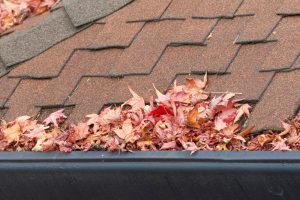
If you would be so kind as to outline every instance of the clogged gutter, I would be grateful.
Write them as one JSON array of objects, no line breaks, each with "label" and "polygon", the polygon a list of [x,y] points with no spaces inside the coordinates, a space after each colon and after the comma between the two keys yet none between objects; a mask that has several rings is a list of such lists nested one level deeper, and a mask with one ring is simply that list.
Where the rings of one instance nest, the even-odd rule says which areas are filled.
[{"label": "clogged gutter", "polygon": [[44,13],[48,10],[54,5],[57,0],[0,0],[0,35],[10,28],[14,26],[23,22],[26,18]]},{"label": "clogged gutter", "polygon": [[255,136],[250,134],[253,127],[245,128],[241,126],[249,115],[250,105],[241,103],[234,99],[235,93],[225,93],[217,97],[205,90],[207,83],[207,75],[204,80],[186,79],[185,85],[174,85],[164,94],[156,90],[157,98],[149,97],[149,105],[145,104],[145,100],[129,88],[133,97],[120,106],[111,106],[106,108],[99,114],[87,115],[88,120],[77,125],[64,122],[66,118],[62,110],[53,113],[41,123],[28,116],[22,116],[10,122],[1,121],[0,130],[0,150],[5,151],[59,151],[68,152],[78,150],[83,151],[96,150],[119,151],[175,150],[188,150],[194,152],[201,150],[230,150],[234,151],[249,150],[299,150],[300,132],[300,116],[283,124],[284,131],[280,133],[267,131]]}]

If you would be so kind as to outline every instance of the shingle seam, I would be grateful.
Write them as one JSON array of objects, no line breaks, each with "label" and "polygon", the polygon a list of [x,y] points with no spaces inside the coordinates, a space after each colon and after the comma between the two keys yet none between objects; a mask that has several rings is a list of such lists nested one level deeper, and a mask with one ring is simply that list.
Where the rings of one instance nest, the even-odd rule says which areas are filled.
[{"label": "shingle seam", "polygon": [[224,72],[228,72],[227,71],[237,56],[241,48],[241,45],[239,45],[238,49],[236,51],[233,56],[224,68]]},{"label": "shingle seam", "polygon": [[79,50],[78,49],[74,49],[69,55],[67,59],[65,60],[60,69],[57,75],[53,76],[29,76],[31,75],[23,76],[7,76],[10,78],[15,78],[30,79],[50,79],[59,77],[59,76],[65,67],[66,65],[69,61],[75,52]]},{"label": "shingle seam", "polygon": [[299,69],[300,67],[294,67],[294,66],[296,63],[299,58],[300,60],[300,52],[299,52],[297,57],[295,59],[291,66],[291,69]]},{"label": "shingle seam", "polygon": [[[241,45],[239,45],[237,50],[235,51],[234,55],[230,58],[229,62],[224,65],[223,68],[223,69],[216,71],[217,76],[218,75],[222,75],[226,73],[227,71],[227,70],[230,66],[237,56],[240,49],[241,49]],[[199,71],[197,70],[192,70],[193,73],[197,73]]]},{"label": "shingle seam", "polygon": [[235,40],[235,44],[247,45],[256,44],[263,43],[276,42],[279,40],[275,39],[269,40],[266,38],[262,39],[252,40],[248,40],[238,41],[238,38],[236,42]]},{"label": "shingle seam", "polygon": [[289,70],[293,68],[292,67],[296,62],[298,58],[299,56],[300,58],[300,53],[299,51],[298,55],[296,55],[292,62],[287,66],[278,67],[271,69],[262,69],[258,71],[263,73],[266,72],[280,72],[291,71]]},{"label": "shingle seam", "polygon": [[210,28],[208,32],[205,36],[204,38],[205,38],[203,42],[203,43],[207,43],[206,42],[208,39],[209,35],[213,33],[214,30],[218,24],[221,20],[222,19],[218,19],[214,22],[216,23]]},{"label": "shingle seam", "polygon": [[169,18],[154,18],[146,20],[140,20],[130,21],[126,21],[126,23],[136,23],[141,22],[150,23],[154,22],[169,21],[183,21],[187,19],[185,18],[176,18],[171,17]]},{"label": "shingle seam", "polygon": [[21,83],[21,79],[19,79],[16,85],[13,89],[9,94],[5,100],[0,106],[0,108],[8,108],[4,105],[6,105],[10,98],[16,90],[20,83]]},{"label": "shingle seam", "polygon": [[258,98],[258,102],[259,101],[269,86],[272,82],[275,76],[276,72],[270,72],[273,73],[272,76],[268,82],[265,86],[265,88],[264,86]]},{"label": "shingle seam", "polygon": [[162,17],[166,12],[170,6],[173,2],[175,0],[170,0],[169,4],[168,4],[161,14],[160,13],[159,19],[163,18]]},{"label": "shingle seam", "polygon": [[233,13],[233,16],[235,16],[236,12],[237,12],[244,2],[246,0],[241,0],[239,4]]},{"label": "shingle seam", "polygon": [[207,44],[205,44],[202,42],[187,41],[183,42],[177,42],[173,41],[175,42],[171,42],[167,45],[175,47],[182,46],[207,46]]},{"label": "shingle seam", "polygon": [[0,78],[6,75],[8,72],[6,69],[4,64],[0,56]]},{"label": "shingle seam", "polygon": [[101,50],[111,48],[118,48],[122,49],[129,48],[132,44],[133,42],[141,32],[145,26],[147,24],[145,23],[144,23],[134,36],[133,36],[128,45],[116,45],[108,46],[110,45],[105,46],[101,46],[93,45],[90,46],[86,49],[97,50]]},{"label": "shingle seam", "polygon": [[274,31],[278,26],[282,20],[283,18],[284,17],[280,17],[275,24],[271,29],[267,35],[266,39],[269,38]]},{"label": "shingle seam", "polygon": [[256,15],[253,13],[246,13],[244,14],[235,14],[234,17],[251,17]]},{"label": "shingle seam", "polygon": [[[247,44],[251,43],[255,44],[260,43],[264,43],[268,42],[268,39],[273,32],[279,24],[282,19],[282,17],[280,17],[277,21],[274,26],[273,25],[269,31],[268,31],[264,37],[260,39],[246,40],[239,40],[239,39],[234,43],[239,44]],[[272,40],[275,41],[277,40]]]},{"label": "shingle seam", "polygon": [[[272,76],[264,88],[261,94],[260,95],[259,99],[256,104],[253,108],[253,109],[252,113],[254,111],[255,107],[260,101],[263,96],[268,88],[271,84],[277,73],[278,72],[272,72],[273,74]],[[255,128],[251,133],[253,134],[254,132],[254,134],[262,131],[269,130],[281,130],[277,128],[279,127],[265,127],[263,128],[257,129]]]},{"label": "shingle seam", "polygon": [[154,18],[145,19],[137,20],[127,20],[126,23],[130,23],[145,22],[155,22],[160,20],[160,18],[158,17]]},{"label": "shingle seam", "polygon": [[125,21],[128,23],[143,22],[151,22],[160,21],[162,17],[166,11],[170,6],[172,4],[173,0],[171,0],[159,16],[157,17],[147,19],[139,20],[129,20]]},{"label": "shingle seam", "polygon": [[180,17],[163,17],[159,19],[162,21],[163,20],[185,20],[188,18]]},{"label": "shingle seam", "polygon": [[285,13],[275,13],[278,15],[284,17],[288,17],[299,16],[300,14],[300,12],[295,12],[287,13],[283,12]]},{"label": "shingle seam", "polygon": [[236,16],[232,15],[219,15],[215,16],[192,16],[193,19],[232,19]]}]

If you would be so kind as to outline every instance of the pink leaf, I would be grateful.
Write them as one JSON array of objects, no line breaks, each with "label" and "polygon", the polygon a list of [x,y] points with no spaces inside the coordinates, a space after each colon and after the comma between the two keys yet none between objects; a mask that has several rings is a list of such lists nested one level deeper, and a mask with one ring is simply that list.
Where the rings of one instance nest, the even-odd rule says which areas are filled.
[{"label": "pink leaf", "polygon": [[160,149],[161,150],[174,150],[178,147],[177,146],[175,141],[170,141],[172,142],[163,143],[163,144]]},{"label": "pink leaf", "polygon": [[249,109],[252,107],[248,104],[244,104],[237,110],[237,114],[234,120],[234,123],[238,121],[243,115],[246,115],[248,118],[250,114]]},{"label": "pink leaf", "polygon": [[59,110],[49,115],[49,117],[44,120],[44,123],[47,125],[52,124],[56,127],[60,126],[59,125],[60,122],[61,124],[61,120],[67,118],[64,114],[64,112],[63,114],[64,109],[60,109],[62,110]]}]

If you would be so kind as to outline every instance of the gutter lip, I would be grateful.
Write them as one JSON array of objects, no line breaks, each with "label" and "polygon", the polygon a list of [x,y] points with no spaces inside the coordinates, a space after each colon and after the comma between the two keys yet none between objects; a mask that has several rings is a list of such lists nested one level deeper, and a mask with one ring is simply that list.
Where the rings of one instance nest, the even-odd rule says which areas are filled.
[{"label": "gutter lip", "polygon": [[88,163],[107,162],[114,163],[123,162],[147,163],[151,162],[164,163],[172,162],[185,163],[195,162],[204,163],[210,162],[229,163],[300,163],[300,151],[281,152],[261,151],[199,151],[193,154],[189,151],[153,151],[119,152],[96,151],[82,152],[77,151],[69,153],[57,152],[0,152],[0,163],[73,163]]}]

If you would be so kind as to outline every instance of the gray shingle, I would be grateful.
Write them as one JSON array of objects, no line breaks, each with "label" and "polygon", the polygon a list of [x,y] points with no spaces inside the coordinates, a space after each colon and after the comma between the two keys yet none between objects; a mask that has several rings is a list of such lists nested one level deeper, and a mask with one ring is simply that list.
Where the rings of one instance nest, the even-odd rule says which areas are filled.
[{"label": "gray shingle", "polygon": [[133,1],[134,0],[64,0],[64,6],[73,24],[77,27],[96,20],[106,16],[117,10],[121,8],[127,4]]},{"label": "gray shingle", "polygon": [[7,70],[6,70],[4,65],[2,61],[1,60],[0,58],[0,77],[2,77],[5,73],[6,75]]},{"label": "gray shingle", "polygon": [[29,59],[41,53],[62,40],[75,34],[78,30],[73,26],[64,9],[60,9],[51,13],[45,20],[29,29],[11,34],[0,39],[0,56],[6,68],[13,65]]}]

